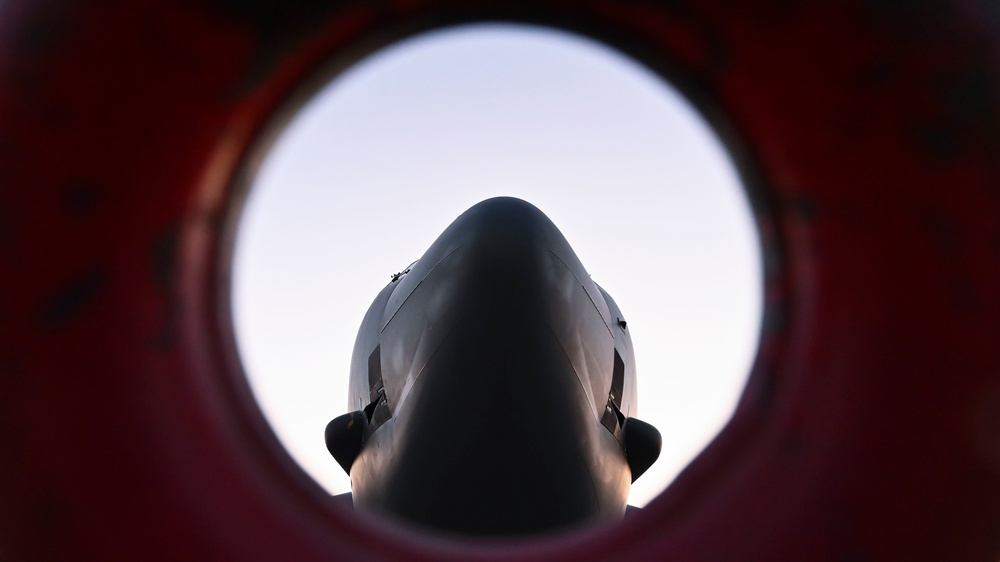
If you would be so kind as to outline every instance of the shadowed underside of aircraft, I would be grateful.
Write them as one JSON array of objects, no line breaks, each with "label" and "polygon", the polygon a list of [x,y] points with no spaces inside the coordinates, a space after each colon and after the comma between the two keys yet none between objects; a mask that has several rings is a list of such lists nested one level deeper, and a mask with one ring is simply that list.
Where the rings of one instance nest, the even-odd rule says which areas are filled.
[{"label": "shadowed underside of aircraft", "polygon": [[351,476],[354,507],[380,513],[446,532],[477,535],[508,535],[544,532],[588,521],[621,519],[630,486],[658,457],[661,443],[657,429],[637,419],[634,357],[626,320],[611,297],[592,281],[570,246],[552,222],[534,206],[514,198],[495,198],[477,204],[455,220],[416,263],[394,277],[375,299],[361,325],[350,366],[350,412],[333,420],[326,426],[326,444],[332,455]]}]

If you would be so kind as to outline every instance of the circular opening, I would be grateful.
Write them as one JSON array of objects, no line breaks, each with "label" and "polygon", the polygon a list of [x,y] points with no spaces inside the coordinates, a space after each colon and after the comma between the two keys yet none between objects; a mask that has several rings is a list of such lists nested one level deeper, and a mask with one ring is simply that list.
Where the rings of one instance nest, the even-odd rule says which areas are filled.
[{"label": "circular opening", "polygon": [[493,196],[510,195],[532,202],[560,228],[595,280],[611,294],[627,316],[636,352],[640,418],[658,427],[664,438],[661,457],[632,487],[629,504],[641,506],[652,500],[711,441],[731,415],[756,353],[762,306],[760,247],[747,197],[723,144],[695,109],[666,81],[632,59],[591,40],[565,32],[525,25],[494,24],[453,27],[400,41],[360,61],[318,92],[288,123],[262,161],[238,223],[233,264],[233,306],[237,343],[254,396],[280,441],[302,468],[333,495],[350,491],[349,478],[325,450],[322,434],[327,421],[347,411],[348,374],[355,337],[365,311],[390,276],[418,258],[453,219],[475,203]]}]

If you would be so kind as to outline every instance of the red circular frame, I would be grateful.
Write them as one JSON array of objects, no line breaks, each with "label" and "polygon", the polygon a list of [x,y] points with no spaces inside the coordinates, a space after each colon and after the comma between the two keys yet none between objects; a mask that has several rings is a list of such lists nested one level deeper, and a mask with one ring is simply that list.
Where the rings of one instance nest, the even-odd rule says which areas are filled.
[{"label": "red circular frame", "polygon": [[[1000,557],[1000,147],[1000,14],[976,3],[788,3],[428,0],[369,3],[283,1],[192,3],[161,0],[146,2],[6,2],[0,5],[0,283],[0,421],[0,557],[7,559],[518,559],[989,560]],[[336,507],[284,454],[253,405],[232,344],[226,267],[233,213],[259,137],[278,111],[326,64],[345,65],[380,45],[414,32],[452,23],[495,19],[541,23],[589,34],[674,77],[705,111],[718,110],[745,158],[766,255],[765,325],[758,359],[733,421],[667,491],[629,523],[511,544],[448,541],[397,528]]]}]

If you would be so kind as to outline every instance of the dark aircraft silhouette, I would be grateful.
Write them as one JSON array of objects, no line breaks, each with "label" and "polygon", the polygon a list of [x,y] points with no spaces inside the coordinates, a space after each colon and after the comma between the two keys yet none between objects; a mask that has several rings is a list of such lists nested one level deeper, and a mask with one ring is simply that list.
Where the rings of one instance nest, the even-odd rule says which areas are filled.
[{"label": "dark aircraft silhouette", "polygon": [[534,206],[514,198],[494,198],[475,205],[452,223],[419,260],[398,275],[378,294],[362,322],[353,353],[350,377],[350,407],[356,410],[330,421],[325,434],[328,450],[351,477],[354,507],[386,514],[441,531],[477,535],[508,535],[538,533],[592,520],[621,518],[630,486],[659,456],[661,441],[657,429],[637,419],[634,356],[625,319],[612,298],[592,281],[566,240],[551,221]]}]

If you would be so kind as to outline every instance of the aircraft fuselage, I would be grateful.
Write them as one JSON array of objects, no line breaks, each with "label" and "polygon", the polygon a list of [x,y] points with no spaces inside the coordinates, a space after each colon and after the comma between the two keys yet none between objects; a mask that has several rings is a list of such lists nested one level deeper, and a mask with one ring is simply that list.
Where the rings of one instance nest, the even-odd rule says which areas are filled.
[{"label": "aircraft fuselage", "polygon": [[[408,270],[395,276],[376,298],[363,321],[352,358],[349,414],[333,420],[327,430],[327,445],[351,476],[354,507],[384,513],[428,527],[463,534],[523,534],[555,529],[583,521],[622,517],[631,481],[659,454],[659,436],[652,427],[635,420],[636,396],[634,357],[626,323],[615,302],[593,282],[564,237],[547,217],[528,203],[507,197],[481,202],[460,216]],[[636,453],[627,457],[626,444]]]}]

